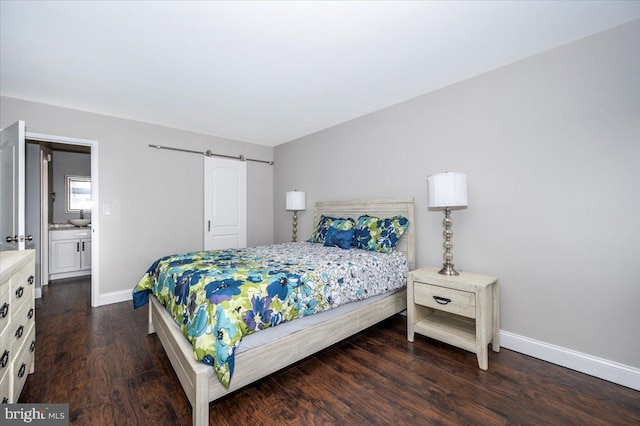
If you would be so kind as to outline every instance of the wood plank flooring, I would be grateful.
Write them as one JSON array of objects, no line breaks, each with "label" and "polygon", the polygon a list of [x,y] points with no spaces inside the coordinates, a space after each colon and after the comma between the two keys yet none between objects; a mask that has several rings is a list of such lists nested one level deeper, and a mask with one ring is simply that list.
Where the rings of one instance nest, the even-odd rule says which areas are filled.
[{"label": "wood plank flooring", "polygon": [[[503,348],[499,353],[489,352],[489,368],[487,372],[478,369],[475,355],[418,335],[414,343],[407,342],[405,318],[398,315],[238,392],[210,405],[210,424],[215,425],[502,425],[640,425],[640,392],[541,361]],[[27,380],[20,402],[45,403],[69,403],[71,425],[191,425],[191,408],[156,335],[147,335],[147,307],[134,311],[130,303],[119,303],[92,309],[90,305],[90,283],[86,278],[55,281],[43,289],[43,298],[36,301],[37,342],[35,372]]]}]

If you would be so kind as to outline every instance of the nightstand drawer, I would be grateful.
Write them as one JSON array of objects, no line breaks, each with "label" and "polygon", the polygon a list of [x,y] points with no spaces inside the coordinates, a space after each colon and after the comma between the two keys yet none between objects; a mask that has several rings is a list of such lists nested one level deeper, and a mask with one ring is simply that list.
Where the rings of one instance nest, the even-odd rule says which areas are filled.
[{"label": "nightstand drawer", "polygon": [[414,296],[416,304],[429,307],[470,318],[475,318],[476,314],[475,304],[475,294],[473,293],[418,282],[414,282]]}]

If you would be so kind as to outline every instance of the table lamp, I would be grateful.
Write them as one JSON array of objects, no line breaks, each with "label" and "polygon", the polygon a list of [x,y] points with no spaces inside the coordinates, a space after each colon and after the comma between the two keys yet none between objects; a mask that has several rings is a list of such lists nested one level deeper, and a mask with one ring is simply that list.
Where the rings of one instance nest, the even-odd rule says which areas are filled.
[{"label": "table lamp", "polygon": [[305,192],[295,190],[286,192],[286,210],[293,211],[293,230],[292,241],[295,242],[297,241],[297,212],[305,210],[305,202],[306,204],[305,196]]},{"label": "table lamp", "polygon": [[452,247],[453,247],[452,240],[453,233],[451,230],[452,225],[451,212],[452,208],[462,208],[467,207],[468,203],[467,192],[467,177],[466,173],[446,172],[428,176],[429,204],[429,208],[439,209],[443,207],[445,217],[443,220],[443,225],[444,229],[443,234],[444,240],[443,244],[444,250],[443,258],[445,262],[442,269],[438,273],[444,275],[459,275],[459,272],[454,269]]}]

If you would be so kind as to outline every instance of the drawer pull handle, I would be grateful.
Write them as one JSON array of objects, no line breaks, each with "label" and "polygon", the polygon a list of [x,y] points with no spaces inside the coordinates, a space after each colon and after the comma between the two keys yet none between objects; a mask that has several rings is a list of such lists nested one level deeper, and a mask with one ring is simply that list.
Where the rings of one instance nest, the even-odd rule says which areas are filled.
[{"label": "drawer pull handle", "polygon": [[24,291],[24,287],[20,286],[16,291],[15,293],[18,298],[21,298],[23,295]]},{"label": "drawer pull handle", "polygon": [[446,305],[451,302],[451,299],[438,296],[433,296],[434,299],[437,303],[442,305]]},{"label": "drawer pull handle", "polygon": [[24,329],[24,326],[22,325],[20,325],[16,331],[15,333],[15,337],[18,339],[20,339],[22,337]]},{"label": "drawer pull handle", "polygon": [[31,308],[28,313],[28,319],[32,319],[34,315],[34,308]]},{"label": "drawer pull handle", "polygon": [[26,370],[26,365],[27,364],[23,363],[22,364],[17,375],[18,378],[22,378],[25,374]]},{"label": "drawer pull handle", "polygon": [[34,352],[36,343],[35,340],[33,340],[30,346],[30,352]]},{"label": "drawer pull handle", "polygon": [[7,366],[8,361],[10,352],[7,350],[5,350],[2,356],[1,358],[0,356],[0,368],[3,368]]},{"label": "drawer pull handle", "polygon": [[32,285],[34,282],[34,277],[32,274],[28,279],[28,284]]},{"label": "drawer pull handle", "polygon": [[3,397],[2,404],[7,404],[9,401],[8,397]]},{"label": "drawer pull handle", "polygon": [[9,304],[5,302],[0,309],[0,318],[6,318],[8,314],[10,304],[9,306]]}]

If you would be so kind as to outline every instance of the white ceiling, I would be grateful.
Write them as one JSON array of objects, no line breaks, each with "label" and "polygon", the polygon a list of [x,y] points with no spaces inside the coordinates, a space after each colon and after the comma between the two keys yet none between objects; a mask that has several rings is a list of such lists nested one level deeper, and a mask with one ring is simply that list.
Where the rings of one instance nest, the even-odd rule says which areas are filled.
[{"label": "white ceiling", "polygon": [[606,29],[640,18],[640,1],[443,1],[312,2],[94,1],[0,1],[0,93],[5,96],[31,100],[271,146],[298,138]]}]

